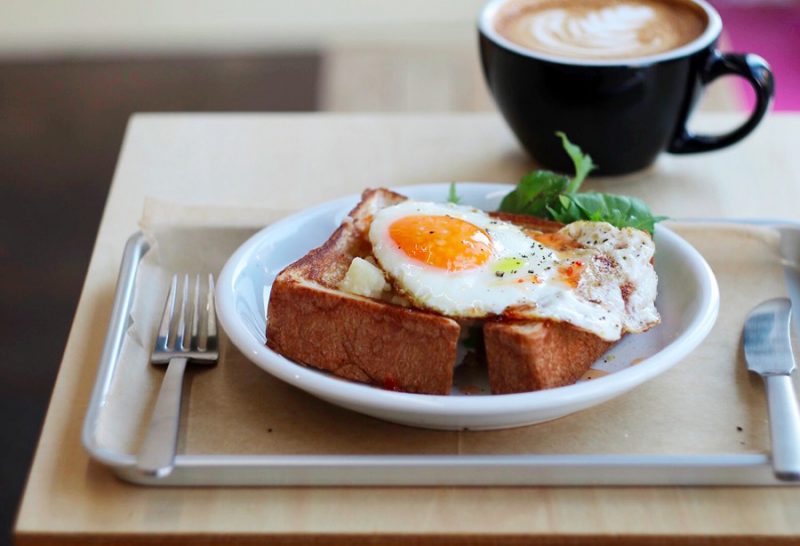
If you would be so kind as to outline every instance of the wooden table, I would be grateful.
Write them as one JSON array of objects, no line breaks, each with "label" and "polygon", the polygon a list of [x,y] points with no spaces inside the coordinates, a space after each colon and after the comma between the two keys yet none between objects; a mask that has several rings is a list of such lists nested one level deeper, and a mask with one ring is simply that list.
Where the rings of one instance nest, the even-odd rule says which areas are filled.
[{"label": "wooden table", "polygon": [[[403,542],[441,544],[583,544],[662,543],[723,543],[714,537],[747,538],[749,543],[792,543],[800,540],[800,488],[228,488],[158,489],[132,486],[118,481],[103,467],[90,461],[80,443],[80,430],[100,354],[124,241],[135,231],[145,196],[198,204],[259,205],[285,209],[304,207],[371,186],[461,180],[512,182],[532,166],[502,122],[495,114],[455,115],[137,115],[130,123],[16,526],[17,544],[157,543],[162,544],[395,544]],[[796,149],[800,115],[772,115],[748,141],[722,152],[686,157],[663,156],[655,166],[637,175],[591,181],[587,187],[643,197],[660,213],[678,217],[705,216],[780,217],[800,220],[800,166]],[[710,129],[731,126],[736,120],[728,115],[703,115],[697,122]]]}]

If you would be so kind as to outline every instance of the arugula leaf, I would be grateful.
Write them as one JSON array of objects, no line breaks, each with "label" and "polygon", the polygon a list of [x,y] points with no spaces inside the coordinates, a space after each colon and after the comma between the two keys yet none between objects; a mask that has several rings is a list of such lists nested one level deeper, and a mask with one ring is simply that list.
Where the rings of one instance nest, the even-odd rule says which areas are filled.
[{"label": "arugula leaf", "polygon": [[571,204],[556,212],[553,218],[563,223],[568,223],[579,220],[605,221],[619,228],[632,227],[653,234],[657,222],[668,219],[664,216],[654,216],[645,203],[638,198],[618,195],[593,192],[586,192],[567,196]]},{"label": "arugula leaf", "polygon": [[591,156],[583,154],[582,150],[578,146],[571,143],[564,132],[559,131],[555,134],[561,138],[563,147],[572,160],[575,167],[576,174],[567,189],[566,193],[572,194],[577,192],[590,171],[596,168]]},{"label": "arugula leaf", "polygon": [[456,191],[456,186],[455,182],[451,182],[449,189],[448,198],[448,202],[455,204],[459,204],[461,200]]},{"label": "arugula leaf", "polygon": [[545,170],[534,171],[524,176],[513,191],[506,195],[500,205],[500,211],[536,216],[558,221],[565,224],[580,220],[601,221],[607,222],[619,228],[630,227],[653,233],[656,223],[667,218],[663,216],[654,216],[644,202],[637,198],[619,195],[594,192],[577,193],[583,182],[596,166],[589,155],[584,154],[579,147],[571,143],[563,132],[557,132],[565,150],[572,160],[575,167],[575,176],[571,179],[564,175]]},{"label": "arugula leaf", "polygon": [[467,336],[460,342],[462,346],[466,349],[471,350],[477,350],[481,348],[483,344],[483,333],[481,327],[470,327],[467,332]]},{"label": "arugula leaf", "polygon": [[538,170],[530,173],[523,177],[516,189],[505,196],[500,206],[500,210],[506,212],[515,212],[535,216],[547,216],[547,206],[559,197],[566,189],[570,182],[569,177],[544,170]]}]

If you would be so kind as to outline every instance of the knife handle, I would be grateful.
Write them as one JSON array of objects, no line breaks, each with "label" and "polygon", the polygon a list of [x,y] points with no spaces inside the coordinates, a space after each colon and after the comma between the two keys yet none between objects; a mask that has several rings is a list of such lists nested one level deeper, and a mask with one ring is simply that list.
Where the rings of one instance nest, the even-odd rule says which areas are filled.
[{"label": "knife handle", "polygon": [[774,472],[778,479],[796,481],[800,480],[800,414],[793,384],[789,375],[765,375],[769,413],[771,442],[772,446],[772,460]]}]

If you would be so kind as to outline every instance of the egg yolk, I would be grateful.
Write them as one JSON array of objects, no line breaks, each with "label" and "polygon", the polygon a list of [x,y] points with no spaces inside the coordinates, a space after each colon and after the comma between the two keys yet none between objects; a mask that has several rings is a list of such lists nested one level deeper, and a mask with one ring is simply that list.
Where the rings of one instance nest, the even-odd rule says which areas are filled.
[{"label": "egg yolk", "polygon": [[477,268],[486,262],[492,255],[491,239],[484,230],[466,221],[448,216],[415,215],[403,217],[393,222],[389,227],[389,236],[407,256],[436,268],[452,271],[459,271]]}]

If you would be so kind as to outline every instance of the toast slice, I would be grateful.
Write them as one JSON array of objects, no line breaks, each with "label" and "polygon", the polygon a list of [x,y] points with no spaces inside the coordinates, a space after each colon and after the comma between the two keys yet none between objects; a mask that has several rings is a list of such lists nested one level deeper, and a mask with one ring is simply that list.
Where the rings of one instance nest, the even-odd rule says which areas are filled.
[{"label": "toast slice", "polygon": [[589,369],[592,363],[615,344],[566,323],[550,321],[530,321],[510,322],[502,320],[490,320],[485,323],[483,329],[490,385],[493,394],[506,394],[539,390],[574,384]]},{"label": "toast slice", "polygon": [[[360,202],[325,243],[279,273],[272,287],[268,310],[267,345],[288,358],[344,378],[404,392],[447,395],[451,390],[461,325],[457,320],[434,313],[396,304],[389,298],[375,299],[352,294],[339,288],[355,258],[370,258],[372,253],[368,233],[372,218],[378,210],[402,202],[406,197],[385,189],[365,190]],[[486,320],[483,325],[485,354],[492,393],[497,394],[523,392],[572,384],[613,344],[566,323],[499,318]],[[496,217],[536,231],[552,232],[562,228],[561,224],[528,216],[500,213],[490,213]]]},{"label": "toast slice", "polygon": [[449,395],[452,385],[457,346],[461,328],[455,320],[440,315],[343,292],[338,288],[354,258],[371,256],[371,247],[367,234],[372,217],[376,211],[404,200],[404,196],[385,190],[366,190],[358,204],[324,245],[314,250],[279,273],[272,287],[268,311],[267,346],[293,360],[331,373],[344,378],[404,392]]},{"label": "toast slice", "polygon": [[[510,320],[506,317],[487,320],[483,327],[484,343],[490,386],[493,394],[507,394],[540,390],[573,384],[584,374],[597,359],[615,344],[567,323],[542,320]],[[560,223],[524,215],[494,212],[492,216],[527,229],[548,233],[556,232],[564,226]]]}]

